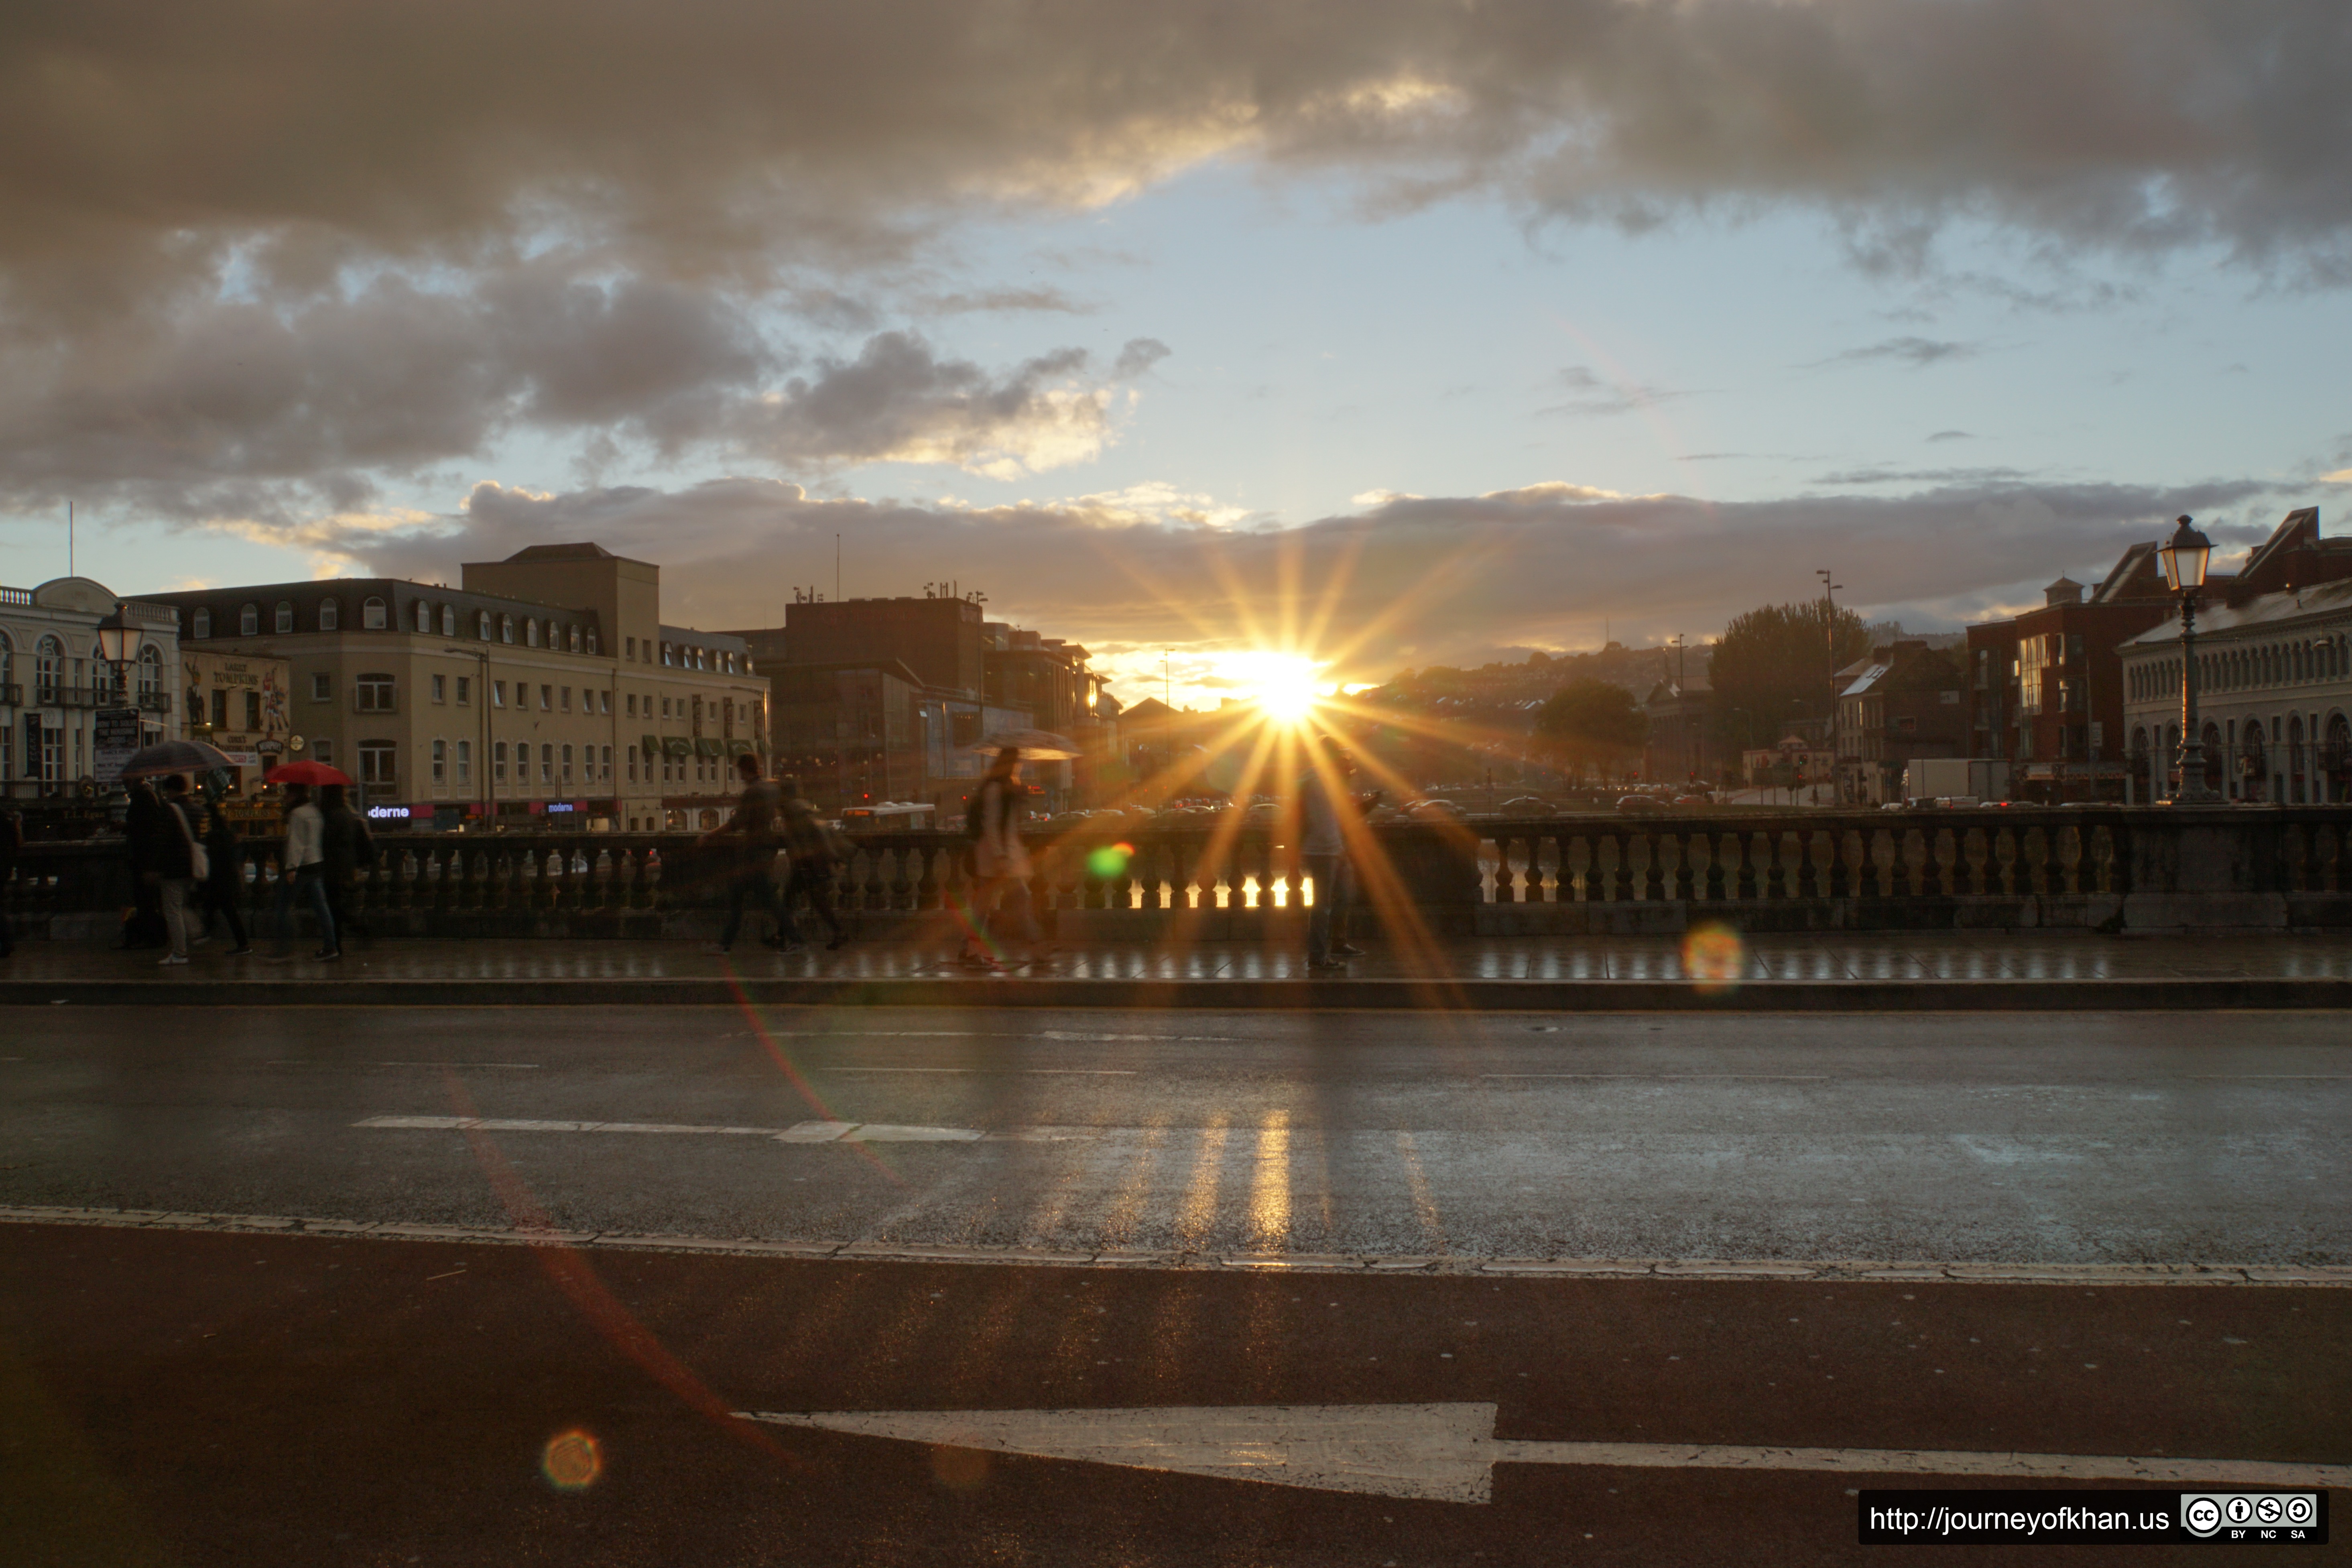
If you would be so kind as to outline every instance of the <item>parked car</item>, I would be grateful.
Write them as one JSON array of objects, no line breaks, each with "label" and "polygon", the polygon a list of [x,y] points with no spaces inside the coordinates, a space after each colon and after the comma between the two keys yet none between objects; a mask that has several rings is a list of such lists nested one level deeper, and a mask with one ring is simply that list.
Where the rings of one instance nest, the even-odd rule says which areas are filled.
[{"label": "parked car", "polygon": [[1659,814],[1667,809],[1656,798],[1646,795],[1633,795],[1621,797],[1616,803],[1615,808],[1619,813],[1630,815],[1649,815]]},{"label": "parked car", "polygon": [[1508,817],[1549,816],[1555,814],[1555,809],[1549,801],[1534,796],[1519,796],[1505,802],[1497,808],[1496,815]]}]

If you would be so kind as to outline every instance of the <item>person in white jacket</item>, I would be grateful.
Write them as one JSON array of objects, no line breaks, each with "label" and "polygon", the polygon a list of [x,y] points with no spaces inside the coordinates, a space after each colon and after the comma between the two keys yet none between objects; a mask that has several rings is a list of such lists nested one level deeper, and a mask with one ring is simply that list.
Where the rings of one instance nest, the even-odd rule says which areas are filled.
[{"label": "person in white jacket", "polygon": [[314,957],[332,961],[341,955],[326,884],[323,849],[324,818],[306,784],[285,784],[286,834],[280,859],[280,879],[273,915],[276,946],[273,963],[291,959],[292,912],[298,900],[309,905],[318,924],[321,946]]}]

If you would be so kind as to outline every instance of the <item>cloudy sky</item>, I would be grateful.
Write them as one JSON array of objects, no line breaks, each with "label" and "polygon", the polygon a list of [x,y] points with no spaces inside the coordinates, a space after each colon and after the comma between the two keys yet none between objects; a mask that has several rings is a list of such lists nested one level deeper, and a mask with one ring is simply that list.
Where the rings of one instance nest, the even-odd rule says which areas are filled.
[{"label": "cloudy sky", "polygon": [[0,582],[61,575],[71,500],[82,571],[124,591],[370,571],[455,581],[457,562],[579,537],[661,563],[669,618],[706,626],[774,624],[797,584],[860,595],[955,581],[1008,618],[1087,642],[1143,696],[1172,647],[1180,694],[1213,695],[1219,658],[1251,645],[1305,645],[1349,679],[1516,649],[1712,633],[1741,608],[1810,595],[1826,566],[1864,613],[1946,626],[2024,602],[2061,570],[2086,579],[2182,510],[2240,546],[2293,506],[2352,501],[2352,8],[2339,0],[1156,0],[1150,5],[751,3],[115,5],[15,5],[0,19]]}]

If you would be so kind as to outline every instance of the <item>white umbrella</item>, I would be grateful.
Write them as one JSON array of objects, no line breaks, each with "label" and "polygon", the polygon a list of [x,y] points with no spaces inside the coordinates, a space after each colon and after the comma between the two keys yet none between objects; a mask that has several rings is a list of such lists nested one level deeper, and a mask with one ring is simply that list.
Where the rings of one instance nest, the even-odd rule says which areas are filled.
[{"label": "white umbrella", "polygon": [[1006,749],[1017,749],[1024,761],[1070,760],[1084,754],[1076,743],[1060,734],[1035,729],[1025,729],[995,732],[985,737],[970,748],[974,752],[993,755]]}]

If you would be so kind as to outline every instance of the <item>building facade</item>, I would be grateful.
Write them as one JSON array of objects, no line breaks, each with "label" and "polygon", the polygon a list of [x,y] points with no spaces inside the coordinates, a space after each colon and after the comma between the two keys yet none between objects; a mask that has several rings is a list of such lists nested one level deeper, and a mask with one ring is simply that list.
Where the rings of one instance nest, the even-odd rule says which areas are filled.
[{"label": "building facade", "polygon": [[1664,679],[1653,685],[1643,704],[1650,723],[1643,751],[1643,776],[1649,781],[1705,786],[1716,783],[1723,768],[1711,721],[1713,692],[1701,678],[1693,677],[1687,684]]},{"label": "building facade", "polygon": [[[2199,722],[2206,782],[2231,801],[2299,804],[2352,801],[2352,582],[2342,580],[2200,609],[2194,644],[2199,668]],[[2122,651],[2130,797],[2140,802],[2169,798],[2179,791],[2183,676],[2181,629],[2177,616],[2127,642]]]},{"label": "building facade", "polygon": [[1922,641],[1901,640],[1874,648],[1869,658],[1840,672],[1840,694],[1834,721],[1838,801],[1845,805],[1875,805],[1899,800],[1906,769],[1916,759],[1965,756],[1969,713],[1962,700],[1964,685],[1958,651],[1933,648]]},{"label": "building facade", "polygon": [[[154,599],[121,600],[110,588],[90,579],[67,576],[30,588],[0,587],[0,793],[18,796],[56,795],[98,789],[97,715],[107,710],[135,711],[141,744],[178,737],[183,721],[171,677],[181,660],[178,622],[169,605]],[[142,634],[139,654],[121,670],[99,656],[97,627],[120,604]]]},{"label": "building facade", "polygon": [[657,568],[583,543],[531,547],[501,562],[466,564],[460,589],[394,579],[341,579],[152,595],[179,611],[187,645],[212,657],[283,659],[288,667],[288,755],[321,761],[353,776],[371,816],[380,825],[510,829],[557,826],[636,831],[688,830],[715,826],[737,784],[733,756],[765,752],[767,687],[740,639],[660,623]]},{"label": "building facade", "polygon": [[215,652],[193,647],[183,649],[181,687],[187,737],[211,744],[229,757],[234,767],[230,793],[242,795],[260,787],[265,771],[285,760],[293,731],[291,721],[291,667],[286,659]]}]

